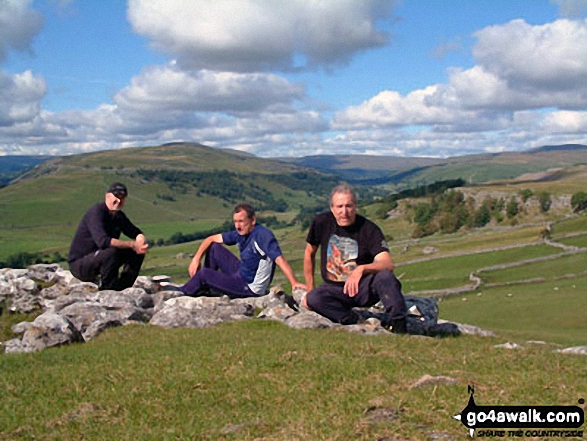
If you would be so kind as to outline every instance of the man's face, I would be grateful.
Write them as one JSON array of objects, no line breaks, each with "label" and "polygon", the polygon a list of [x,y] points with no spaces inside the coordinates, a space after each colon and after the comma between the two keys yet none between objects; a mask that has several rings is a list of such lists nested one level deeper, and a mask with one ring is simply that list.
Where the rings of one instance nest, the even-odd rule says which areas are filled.
[{"label": "man's face", "polygon": [[351,194],[345,192],[343,193],[335,193],[332,198],[330,208],[335,218],[338,225],[344,227],[354,224],[356,217],[356,205]]},{"label": "man's face", "polygon": [[253,229],[256,223],[256,219],[253,215],[253,217],[248,219],[246,211],[242,210],[233,215],[233,218],[236,231],[241,235],[246,235],[250,233]]},{"label": "man's face", "polygon": [[127,197],[123,196],[118,197],[112,193],[107,193],[105,197],[105,201],[106,205],[109,210],[114,212],[116,211],[120,211],[123,207],[125,203]]}]

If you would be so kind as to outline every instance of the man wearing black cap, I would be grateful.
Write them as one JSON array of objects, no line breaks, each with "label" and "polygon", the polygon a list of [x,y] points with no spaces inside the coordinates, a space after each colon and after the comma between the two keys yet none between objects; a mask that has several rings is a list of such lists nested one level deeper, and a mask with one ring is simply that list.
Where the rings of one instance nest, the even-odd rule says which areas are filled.
[{"label": "man wearing black cap", "polygon": [[[121,210],[124,205],[128,194],[126,186],[120,183],[113,183],[106,194],[104,202],[93,205],[86,213],[79,224],[71,245],[68,258],[70,270],[75,277],[86,282],[99,282],[101,290],[123,290],[133,285],[138,275],[148,247],[146,239],[141,230],[132,223]],[[120,240],[121,233],[134,240],[128,241]]]}]

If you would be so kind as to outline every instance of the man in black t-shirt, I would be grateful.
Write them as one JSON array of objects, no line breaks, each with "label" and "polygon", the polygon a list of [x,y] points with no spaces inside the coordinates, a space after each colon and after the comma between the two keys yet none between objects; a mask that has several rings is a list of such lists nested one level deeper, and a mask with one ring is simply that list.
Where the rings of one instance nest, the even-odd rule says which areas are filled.
[{"label": "man in black t-shirt", "polygon": [[[70,270],[75,277],[86,282],[100,283],[100,290],[123,290],[133,285],[139,273],[145,255],[148,249],[146,239],[141,230],[133,224],[121,210],[125,204],[128,192],[126,186],[120,183],[114,183],[107,191],[104,202],[93,205],[86,213],[78,226],[69,251],[68,260]],[[121,233],[134,240],[130,241],[120,240]]]},{"label": "man in black t-shirt", "polygon": [[[356,197],[350,185],[342,184],[333,189],[330,199],[330,211],[317,215],[314,219],[309,229],[304,259],[304,274],[308,293],[305,299],[306,307],[335,322],[343,324],[356,324],[359,318],[352,307],[369,307],[381,301],[385,307],[388,318],[383,324],[395,333],[405,333],[407,311],[399,280],[393,274],[394,264],[382,232],[378,226],[364,217],[356,213]],[[321,272],[324,283],[316,288],[314,283],[315,259],[318,248],[321,248]]]}]

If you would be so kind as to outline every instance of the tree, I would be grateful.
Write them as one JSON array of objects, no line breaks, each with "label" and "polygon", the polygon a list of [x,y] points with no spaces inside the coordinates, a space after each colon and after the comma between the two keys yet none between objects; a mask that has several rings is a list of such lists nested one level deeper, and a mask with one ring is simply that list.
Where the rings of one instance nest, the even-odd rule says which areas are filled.
[{"label": "tree", "polygon": [[552,203],[552,199],[550,193],[549,193],[545,191],[539,194],[539,203],[541,212],[545,213],[549,211],[550,208]]},{"label": "tree", "polygon": [[416,205],[414,211],[414,220],[420,227],[424,227],[434,216],[436,212],[436,207],[429,203],[421,203]]},{"label": "tree", "polygon": [[532,190],[528,189],[523,189],[519,192],[523,202],[526,203],[527,201],[533,194]]},{"label": "tree", "polygon": [[508,218],[509,219],[510,219],[516,216],[519,212],[519,206],[518,202],[516,198],[512,197],[508,202],[506,206],[506,214]]},{"label": "tree", "polygon": [[473,225],[475,227],[482,227],[489,223],[491,219],[491,212],[487,203],[483,203],[477,212],[475,213]]},{"label": "tree", "polygon": [[571,205],[573,209],[574,212],[577,213],[586,209],[587,207],[587,193],[581,191],[572,195],[571,201]]}]

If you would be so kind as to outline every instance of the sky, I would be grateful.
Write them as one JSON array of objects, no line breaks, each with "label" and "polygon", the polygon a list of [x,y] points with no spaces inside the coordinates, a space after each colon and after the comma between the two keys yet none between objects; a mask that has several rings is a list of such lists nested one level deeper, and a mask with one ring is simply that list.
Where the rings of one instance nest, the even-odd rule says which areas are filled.
[{"label": "sky", "polygon": [[324,154],[356,154],[439,157],[526,150],[547,145],[574,143],[587,144],[587,0],[127,0],[0,0],[0,155],[64,155],[132,147],[154,146],[172,142],[195,142],[213,147],[235,149],[263,157],[285,157]]}]

